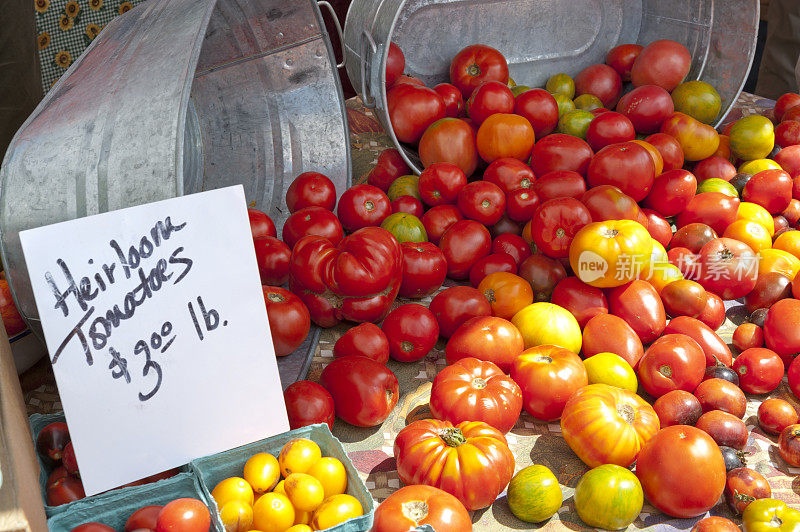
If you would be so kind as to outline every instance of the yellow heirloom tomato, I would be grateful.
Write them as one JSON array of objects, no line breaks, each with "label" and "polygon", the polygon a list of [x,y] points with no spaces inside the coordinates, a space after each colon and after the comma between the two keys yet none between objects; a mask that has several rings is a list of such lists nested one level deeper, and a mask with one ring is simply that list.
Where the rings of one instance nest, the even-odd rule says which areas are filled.
[{"label": "yellow heirloom tomato", "polygon": [[610,220],[588,224],[579,231],[572,240],[569,251],[569,261],[574,273],[584,282],[592,286],[603,288],[620,286],[639,277],[643,268],[649,264],[653,246],[651,237],[645,228],[640,224],[631,220]]}]

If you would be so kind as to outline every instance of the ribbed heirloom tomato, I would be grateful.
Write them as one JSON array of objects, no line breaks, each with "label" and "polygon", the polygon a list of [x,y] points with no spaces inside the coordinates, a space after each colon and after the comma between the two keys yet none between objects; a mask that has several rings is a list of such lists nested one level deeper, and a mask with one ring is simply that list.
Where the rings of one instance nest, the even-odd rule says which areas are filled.
[{"label": "ribbed heirloom tomato", "polygon": [[572,395],[581,388],[589,384],[587,371],[578,355],[566,349],[551,345],[541,345],[524,351],[515,359],[511,369],[511,376],[522,390],[525,411],[535,418],[545,421],[551,421],[561,417],[564,406]]},{"label": "ribbed heirloom tomato", "polygon": [[569,247],[569,258],[572,269],[583,282],[596,287],[612,287],[624,284],[638,277],[637,265],[641,267],[652,252],[652,240],[646,229],[639,223],[629,220],[610,220],[603,222],[596,222],[588,224],[575,234]]}]

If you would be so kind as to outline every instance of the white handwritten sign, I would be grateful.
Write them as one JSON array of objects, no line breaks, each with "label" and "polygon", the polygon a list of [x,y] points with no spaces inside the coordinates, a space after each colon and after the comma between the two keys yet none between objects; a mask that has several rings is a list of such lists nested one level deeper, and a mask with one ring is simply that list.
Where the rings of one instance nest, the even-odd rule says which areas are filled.
[{"label": "white handwritten sign", "polygon": [[20,236],[42,325],[86,493],[91,495],[186,463],[192,459],[239,446],[289,429],[251,235],[242,186],[235,186],[84,218],[22,232]]}]

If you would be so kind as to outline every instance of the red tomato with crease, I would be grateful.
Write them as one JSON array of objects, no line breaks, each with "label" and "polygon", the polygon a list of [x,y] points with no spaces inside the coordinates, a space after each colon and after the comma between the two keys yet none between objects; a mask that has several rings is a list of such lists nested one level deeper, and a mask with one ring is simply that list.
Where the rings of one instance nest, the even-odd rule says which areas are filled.
[{"label": "red tomato with crease", "polygon": [[423,170],[419,177],[419,194],[426,205],[431,206],[456,203],[459,191],[467,184],[467,178],[463,171],[457,166],[450,163],[443,162],[431,164]]},{"label": "red tomato with crease", "polygon": [[639,217],[640,210],[636,201],[616,187],[612,185],[599,185],[589,189],[580,199],[581,203],[586,207],[590,214],[593,222],[624,219],[635,220]]},{"label": "red tomato with crease", "polygon": [[490,115],[498,113],[512,113],[514,108],[514,95],[505,83],[494,81],[487,81],[478,86],[472,93],[467,103],[467,110],[470,118],[474,124],[480,126]]},{"label": "red tomato with crease", "polygon": [[673,390],[683,390],[691,393],[699,385],[703,378],[705,370],[705,356],[700,346],[690,337],[680,334],[666,334],[655,341],[645,352],[639,363],[638,369],[639,381],[647,393],[657,398]]},{"label": "red tomato with crease", "polygon": [[73,475],[68,475],[63,478],[57,479],[50,484],[46,489],[46,504],[49,506],[58,506],[85,498],[85,492],[81,480]]},{"label": "red tomato with crease", "polygon": [[744,392],[752,394],[762,394],[771,392],[779,386],[784,374],[784,364],[780,356],[772,350],[764,348],[750,348],[741,353],[734,361],[732,368],[738,373],[741,388]]},{"label": "red tomato with crease", "polygon": [[397,403],[399,395],[397,378],[386,366],[368,358],[354,355],[335,359],[324,368],[320,376],[320,383],[333,397],[336,415],[345,422],[361,427],[370,427],[379,425],[386,419]]},{"label": "red tomato with crease", "polygon": [[438,247],[429,242],[403,242],[401,246],[403,254],[403,266],[402,281],[399,291],[400,296],[410,298],[422,298],[432,294],[440,288],[446,277],[447,269],[447,262],[443,253]]},{"label": "red tomato with crease", "polygon": [[268,215],[258,209],[252,208],[248,208],[248,216],[253,239],[265,236],[278,237],[274,223]]},{"label": "red tomato with crease", "polygon": [[310,318],[309,311],[299,297],[289,291],[279,287],[269,286],[261,286],[267,310],[271,334],[276,356],[285,356],[291,353],[301,345],[307,336],[310,329]]},{"label": "red tomato with crease", "polygon": [[438,245],[442,236],[447,229],[456,222],[463,219],[463,216],[455,205],[438,205],[426,211],[420,219],[422,222],[428,236],[428,240],[435,245]]},{"label": "red tomato with crease", "polygon": [[510,220],[517,222],[529,222],[538,208],[540,201],[538,194],[529,188],[520,188],[513,191],[506,196],[506,214]]},{"label": "red tomato with crease", "polygon": [[626,284],[608,290],[607,295],[610,313],[620,317],[636,332],[643,344],[649,343],[660,337],[666,326],[666,315],[664,307],[658,293],[649,282],[637,279]]},{"label": "red tomato with crease", "polygon": [[524,349],[523,338],[518,330],[510,321],[494,316],[476,316],[463,322],[450,337],[445,349],[447,363],[452,364],[463,359],[471,357],[496,364],[503,372],[509,372],[513,363]]},{"label": "red tomato with crease", "polygon": [[376,186],[385,192],[387,192],[392,182],[399,177],[410,174],[411,170],[397,149],[393,148],[383,150],[378,157],[377,163],[367,176],[367,183],[371,185]]},{"label": "red tomato with crease", "polygon": [[207,532],[210,528],[211,517],[207,506],[199,500],[194,498],[180,498],[167,503],[162,509],[157,518],[156,532]]},{"label": "red tomato with crease", "polygon": [[493,253],[506,253],[512,256],[517,266],[518,266],[527,258],[531,255],[530,247],[521,236],[508,233],[504,233],[496,237],[493,241],[491,251]]},{"label": "red tomato with crease", "polygon": [[665,248],[669,247],[673,234],[671,225],[668,220],[659,213],[650,209],[641,209],[641,213],[647,217],[647,223],[646,227],[651,237],[652,238],[657,241]]},{"label": "red tomato with crease", "polygon": [[605,184],[617,186],[621,190],[638,202],[644,199],[652,187],[655,176],[655,166],[652,158],[646,148],[631,142],[626,142],[608,146],[597,152],[590,162],[587,172],[587,184],[591,187]]},{"label": "red tomato with crease", "polygon": [[539,202],[544,202],[553,199],[568,197],[580,199],[587,190],[585,180],[579,173],[571,171],[554,171],[539,177],[534,184],[533,189],[539,197]]},{"label": "red tomato with crease", "polygon": [[504,194],[509,194],[513,191],[519,189],[529,189],[534,186],[535,178],[534,173],[528,165],[517,159],[509,157],[503,157],[492,162],[486,169],[483,174],[483,180],[495,184],[502,190]]},{"label": "red tomato with crease", "polygon": [[320,207],[307,207],[296,212],[289,216],[283,227],[282,234],[282,239],[292,250],[299,240],[306,236],[318,236],[329,240],[333,245],[337,245],[343,238],[343,228],[335,214],[330,211]]},{"label": "red tomato with crease", "polygon": [[624,82],[630,81],[632,67],[635,60],[644,47],[637,44],[621,44],[611,49],[606,56],[606,64],[612,67],[619,75]]},{"label": "red tomato with crease", "polygon": [[474,173],[479,161],[476,139],[476,130],[465,120],[454,118],[445,118],[432,123],[421,137],[419,144],[419,155],[424,168],[438,162],[446,162],[458,166],[469,177]]},{"label": "red tomato with crease", "polygon": [[635,131],[633,125],[629,119],[623,115],[612,111],[603,113],[593,120],[588,127],[586,139],[592,149],[596,152],[609,145],[634,140],[635,136]]},{"label": "red tomato with crease", "polygon": [[439,336],[439,327],[434,315],[427,307],[414,303],[408,303],[394,309],[384,320],[381,327],[388,340],[391,358],[403,362],[413,362],[426,356],[434,346]]},{"label": "red tomato with crease", "polygon": [[668,217],[678,214],[686,208],[694,197],[697,189],[697,180],[693,174],[683,169],[665,171],[654,179],[652,187],[644,201],[644,205],[654,210],[663,216]]},{"label": "red tomato with crease", "polygon": [[509,76],[507,61],[503,55],[497,50],[488,46],[479,44],[473,44],[459,51],[451,62],[449,71],[451,83],[457,87],[465,98],[469,98],[472,92],[484,81],[497,81],[507,85]]},{"label": "red tomato with crease", "polygon": [[465,109],[465,101],[460,91],[453,85],[449,83],[440,83],[433,87],[433,90],[437,92],[442,98],[446,106],[445,111],[447,117],[457,117],[462,115]]},{"label": "red tomato with crease", "polygon": [[703,246],[699,253],[698,261],[700,270],[698,281],[706,290],[714,292],[724,300],[738,299],[748,294],[755,286],[758,275],[758,258],[749,246],[737,240],[723,237],[711,240]]},{"label": "red tomato with crease", "polygon": [[391,209],[392,213],[407,213],[419,218],[424,214],[424,207],[421,201],[414,197],[409,195],[403,195],[391,202]]},{"label": "red tomato with crease", "polygon": [[491,317],[491,305],[480,291],[472,287],[466,286],[453,286],[442,291],[433,298],[429,307],[438,321],[440,337],[451,338],[458,328],[467,321],[472,318],[483,316]]},{"label": "red tomato with crease", "polygon": [[457,206],[460,212],[468,219],[477,221],[486,226],[493,225],[498,222],[505,212],[506,198],[500,187],[488,181],[475,181],[462,187],[458,193]]},{"label": "red tomato with crease", "polygon": [[341,358],[345,356],[355,355],[362,356],[372,359],[380,363],[385,364],[389,358],[389,344],[385,334],[376,324],[367,322],[358,325],[349,329],[338,339],[333,348],[333,354],[334,358]]},{"label": "red tomato with crease", "polygon": [[262,284],[271,285],[283,285],[288,281],[289,275],[289,263],[291,255],[291,249],[283,242],[273,237],[265,236],[254,239],[254,243],[256,259]]},{"label": "red tomato with crease", "polygon": [[543,89],[535,88],[526,91],[520,94],[515,98],[514,113],[524,117],[530,122],[534,130],[535,138],[540,139],[554,131],[558,123],[559,115],[558,105],[555,99],[550,93]]},{"label": "red tomato with crease", "polygon": [[536,176],[542,176],[550,172],[565,170],[577,172],[582,176],[586,175],[589,164],[594,154],[590,146],[583,140],[575,136],[557,133],[553,133],[543,138],[534,144],[531,159],[531,168]]},{"label": "red tomato with crease", "polygon": [[783,170],[769,169],[754,174],[745,185],[742,194],[743,201],[755,203],[762,206],[773,215],[779,214],[787,208],[792,198],[793,182],[791,176]]},{"label": "red tomato with crease", "polygon": [[512,256],[505,253],[493,253],[478,260],[472,267],[469,274],[469,279],[472,286],[477,288],[481,281],[487,276],[492,273],[501,272],[517,273],[517,266]]},{"label": "red tomato with crease", "polygon": [[554,258],[564,258],[568,256],[570,243],[577,232],[586,225],[592,222],[591,216],[587,208],[577,200],[572,198],[559,198],[544,202],[533,216],[531,230],[533,239],[538,249],[544,254]]},{"label": "red tomato with crease", "polygon": [[[616,107],[616,111],[627,117],[632,123],[637,133],[642,134],[652,134],[658,132],[663,122],[674,113],[674,104],[668,91],[655,85],[645,85],[636,88],[621,97]],[[649,137],[645,140],[650,143]]]},{"label": "red tomato with crease", "polygon": [[36,438],[36,450],[43,463],[49,468],[59,465],[61,462],[64,449],[71,440],[67,424],[62,422],[54,422],[45,426],[39,433]]},{"label": "red tomato with crease", "polygon": [[603,104],[603,107],[611,109],[616,105],[622,92],[622,79],[615,69],[605,64],[593,64],[583,69],[574,79],[575,85],[576,97],[585,94],[590,94],[599,98]]},{"label": "red tomato with crease", "polygon": [[438,120],[445,118],[445,103],[441,96],[435,91],[427,87],[413,84],[404,83],[397,84],[387,91],[387,110],[394,134],[401,143],[416,144],[421,138],[429,126]]},{"label": "red tomato with crease", "polygon": [[582,282],[578,277],[569,277],[560,281],[553,291],[551,302],[570,311],[583,329],[590,319],[599,314],[605,314],[609,312],[608,302],[602,290]]},{"label": "red tomato with crease", "polygon": [[284,392],[284,399],[291,430],[318,423],[326,423],[332,429],[335,418],[333,397],[325,388],[313,381],[303,380],[292,383]]},{"label": "red tomato with crease", "polygon": [[125,524],[124,528],[125,532],[132,532],[137,529],[154,530],[156,529],[158,515],[163,507],[162,505],[150,505],[141,508],[130,515]]},{"label": "red tomato with crease", "polygon": [[713,156],[697,162],[694,167],[693,172],[697,179],[701,181],[712,178],[722,179],[729,182],[737,173],[736,167],[728,160],[719,156]]},{"label": "red tomato with crease", "polygon": [[447,261],[447,276],[453,279],[460,280],[467,279],[471,268],[479,259],[489,254],[491,247],[491,237],[488,230],[479,222],[472,220],[461,220],[451,225],[442,236],[439,245],[444,254]]},{"label": "red tomato with crease", "polygon": [[337,208],[337,215],[342,226],[349,233],[368,226],[379,226],[388,215],[392,214],[391,202],[386,194],[380,188],[366,184],[360,184],[349,188],[341,195]]},{"label": "red tomato with crease", "polygon": [[303,172],[294,179],[287,190],[285,197],[290,214],[307,207],[317,206],[332,211],[336,203],[337,194],[333,182],[326,176],[318,172]]},{"label": "red tomato with crease", "polygon": [[600,313],[589,320],[583,328],[583,342],[582,349],[585,358],[604,352],[610,352],[618,355],[627,361],[632,368],[636,368],[644,352],[642,343],[635,331],[620,317],[610,314]]},{"label": "red tomato with crease", "polygon": [[677,227],[681,228],[692,223],[703,223],[709,226],[718,234],[723,234],[726,228],[735,221],[740,199],[731,197],[719,192],[706,192],[698,194],[691,199],[683,211],[679,213],[676,221]]}]

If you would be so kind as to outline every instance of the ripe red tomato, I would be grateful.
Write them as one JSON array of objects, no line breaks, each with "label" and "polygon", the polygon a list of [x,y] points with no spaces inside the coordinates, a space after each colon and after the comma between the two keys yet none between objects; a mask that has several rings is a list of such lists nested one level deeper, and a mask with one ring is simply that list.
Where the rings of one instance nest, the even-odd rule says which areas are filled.
[{"label": "ripe red tomato", "polygon": [[478,260],[472,267],[469,274],[469,279],[472,286],[477,288],[481,281],[487,276],[493,273],[500,272],[517,273],[517,266],[512,256],[505,253],[493,253]]},{"label": "ripe red tomato", "polygon": [[442,236],[439,245],[444,254],[447,261],[447,276],[457,280],[467,279],[472,266],[481,258],[489,253],[491,246],[491,237],[488,230],[481,223],[471,220],[460,220],[451,225]]},{"label": "ripe red tomato", "polygon": [[554,289],[558,282],[567,277],[566,271],[564,267],[559,261],[538,253],[532,255],[524,260],[519,266],[518,271],[518,275],[525,279],[531,286],[533,290],[534,302],[549,302]]},{"label": "ripe red tomato", "polygon": [[692,60],[691,53],[683,44],[670,40],[665,39],[652,42],[641,51],[634,62],[631,72],[631,81],[636,88],[645,85],[656,85],[670,92],[684,80],[690,69]]},{"label": "ripe red tomato", "polygon": [[740,388],[747,393],[756,394],[768,393],[775,389],[780,383],[784,373],[784,364],[780,357],[772,350],[763,348],[752,348],[743,352],[734,360],[732,368],[739,374]]},{"label": "ripe red tomato", "polygon": [[540,203],[553,199],[568,197],[579,199],[587,192],[585,179],[579,173],[572,171],[554,171],[543,175],[538,178],[533,185],[533,189],[538,196]]},{"label": "ripe red tomato", "polygon": [[436,375],[431,389],[430,408],[433,417],[456,424],[466,421],[481,421],[490,425],[503,433],[507,433],[516,424],[522,408],[523,396],[519,386],[494,363],[469,357],[458,360],[445,368]]},{"label": "ripe red tomato", "polygon": [[754,500],[772,497],[772,492],[770,486],[766,478],[756,471],[746,467],[742,467],[731,470],[727,476],[726,485],[724,493],[725,499],[728,505],[737,515],[742,514],[747,506]]},{"label": "ripe red tomato", "polygon": [[282,240],[292,249],[299,240],[305,236],[311,235],[325,237],[335,246],[343,239],[343,228],[336,215],[330,211],[320,207],[307,207],[296,212],[289,216],[283,227],[282,234]]},{"label": "ripe red tomato", "polygon": [[529,189],[534,185],[535,179],[534,173],[528,165],[518,159],[507,157],[494,160],[486,169],[483,174],[483,180],[495,184],[502,190],[504,194],[508,194],[518,189]]},{"label": "ripe red tomato", "polygon": [[662,156],[663,166],[663,172],[680,169],[684,166],[684,155],[680,143],[673,137],[667,134],[658,132],[648,136],[644,140],[656,148]]},{"label": "ripe red tomato", "polygon": [[773,215],[779,214],[787,208],[792,197],[793,182],[791,176],[783,170],[769,169],[757,173],[745,184],[742,196],[743,201],[759,204]]},{"label": "ripe red tomato", "polygon": [[676,215],[685,209],[696,193],[697,183],[695,176],[691,173],[683,169],[667,170],[654,179],[651,190],[643,202],[646,206],[667,217]]},{"label": "ripe red tomato", "polygon": [[332,211],[336,203],[337,194],[333,182],[326,176],[318,172],[304,172],[297,176],[290,185],[286,193],[286,203],[291,214],[306,207],[317,206]]},{"label": "ripe red tomato", "polygon": [[739,532],[742,530],[732,521],[724,517],[716,516],[711,516],[700,520],[693,526],[690,532]]},{"label": "ripe red tomato", "polygon": [[543,253],[554,258],[563,258],[568,256],[570,243],[577,232],[592,221],[591,216],[587,208],[577,200],[572,198],[559,198],[544,202],[536,212],[532,220],[531,231],[533,239],[538,249]]},{"label": "ripe red tomato", "polygon": [[752,291],[745,296],[745,305],[749,314],[760,308],[769,308],[778,301],[786,298],[791,297],[791,291],[792,283],[786,276],[778,272],[767,272],[759,275],[755,285]]},{"label": "ripe red tomato", "polygon": [[71,442],[66,445],[62,454],[62,463],[68,474],[73,475],[80,477],[76,456],[74,451],[73,442]]},{"label": "ripe red tomato", "polygon": [[333,398],[327,390],[313,381],[301,380],[290,385],[284,392],[284,399],[291,430],[317,423],[326,423],[332,431],[335,417],[334,412],[334,403]]},{"label": "ripe red tomato", "polygon": [[674,281],[663,288],[660,295],[666,311],[668,315],[672,317],[685,316],[697,318],[706,306],[707,294],[705,290],[700,284],[690,280],[683,279]]},{"label": "ripe red tomato", "polygon": [[[71,529],[70,532],[115,532],[114,529],[102,523],[91,522],[89,523],[85,523]],[[142,530],[148,530],[147,528]]]},{"label": "ripe red tomato", "polygon": [[459,191],[467,184],[467,178],[463,171],[457,166],[450,163],[443,162],[430,164],[419,176],[419,194],[426,205],[433,206],[444,204],[452,204],[456,203]]},{"label": "ripe red tomato", "polygon": [[132,532],[137,529],[154,530],[156,529],[158,515],[163,507],[162,505],[150,505],[141,508],[129,516],[124,527],[125,532]]},{"label": "ripe red tomato", "polygon": [[642,343],[635,331],[620,317],[609,314],[600,313],[589,320],[583,328],[583,353],[586,358],[602,352],[610,352],[618,355],[627,361],[632,368],[636,368],[644,352]]},{"label": "ripe red tomato", "polygon": [[446,116],[451,118],[460,116],[465,111],[465,101],[460,91],[453,85],[449,83],[440,83],[433,87],[433,90],[437,92],[442,98],[445,103],[446,108],[445,111]]},{"label": "ripe red tomato", "polygon": [[371,185],[376,186],[385,192],[387,192],[392,182],[399,177],[410,174],[411,170],[397,149],[393,148],[383,150],[378,157],[378,161],[367,177],[367,183]]},{"label": "ripe red tomato", "polygon": [[531,255],[530,247],[521,236],[508,233],[504,233],[493,239],[491,253],[506,253],[512,256],[517,266],[518,266]]},{"label": "ripe red tomato", "polygon": [[378,506],[375,511],[373,528],[374,532],[405,532],[416,529],[426,524],[437,530],[445,530],[453,532],[472,532],[472,526],[471,517],[461,502],[452,495],[435,487],[420,484],[406,486],[393,493]]},{"label": "ripe red tomato", "polygon": [[782,122],[776,126],[774,131],[775,137],[775,143],[777,146],[786,147],[800,144],[800,123],[793,120]]},{"label": "ripe red tomato", "polygon": [[85,498],[84,488],[80,479],[72,475],[56,480],[46,488],[46,504],[49,506],[57,506]]},{"label": "ripe red tomato", "polygon": [[543,138],[534,144],[531,159],[531,167],[535,175],[542,176],[552,171],[567,170],[576,172],[584,176],[594,153],[591,148],[583,139],[570,135],[555,133]]},{"label": "ripe red tomato", "polygon": [[342,420],[355,426],[368,427],[379,425],[386,419],[398,401],[398,382],[396,376],[383,364],[362,356],[351,355],[333,360],[320,374],[320,383],[333,397],[336,415]]},{"label": "ripe red tomato", "polygon": [[24,321],[14,303],[7,281],[4,279],[0,279],[0,314],[7,334],[9,338],[27,329],[27,325]]},{"label": "ripe red tomato", "polygon": [[627,322],[640,338],[643,344],[652,342],[661,335],[666,326],[666,316],[663,304],[658,294],[651,284],[642,280],[635,280],[625,284],[608,290],[607,294],[610,313],[620,317]]},{"label": "ripe red tomato", "polygon": [[574,79],[576,95],[591,94],[599,98],[603,102],[603,107],[611,109],[616,105],[622,92],[622,79],[615,69],[605,64],[594,64],[583,69]]},{"label": "ripe red tomato", "polygon": [[713,410],[703,414],[698,420],[696,424],[697,428],[705,432],[721,447],[730,447],[737,450],[743,450],[747,443],[748,435],[748,429],[742,420],[729,413],[718,410]]},{"label": "ripe red tomato", "polygon": [[401,244],[403,252],[403,278],[399,292],[400,296],[411,298],[421,298],[432,294],[440,288],[445,279],[447,271],[447,263],[443,252],[436,246],[429,242],[414,243],[409,241]]},{"label": "ripe red tomato", "polygon": [[160,512],[157,519],[156,532],[207,532],[210,527],[210,514],[208,509],[205,504],[198,500],[193,498],[180,498],[167,503]]},{"label": "ripe red tomato", "polygon": [[583,329],[590,319],[599,314],[608,314],[608,303],[602,290],[584,283],[576,277],[569,277],[560,281],[553,291],[551,302],[569,310]]},{"label": "ripe red tomato", "polygon": [[333,349],[333,357],[338,358],[353,355],[358,355],[373,359],[377,362],[384,364],[388,361],[390,355],[389,350],[389,343],[383,331],[378,326],[373,323],[367,322],[348,329],[335,343]]},{"label": "ripe red tomato", "polygon": [[273,341],[276,356],[284,356],[291,353],[300,346],[307,336],[310,329],[310,317],[308,309],[296,295],[280,287],[268,286],[262,286],[270,327],[270,331]]},{"label": "ripe red tomato", "polygon": [[707,379],[702,381],[693,392],[700,402],[704,413],[714,410],[718,410],[726,412],[739,418],[743,418],[745,414],[747,403],[746,397],[740,388],[736,385],[726,380],[718,378]]},{"label": "ripe red tomato", "polygon": [[291,254],[291,249],[283,242],[273,237],[265,236],[254,239],[254,243],[256,259],[262,284],[269,285],[283,285],[288,281],[289,275],[289,262]]},{"label": "ripe red tomato", "polygon": [[[615,110],[627,117],[632,123],[637,133],[649,135],[658,132],[663,122],[674,113],[674,104],[668,91],[653,84],[637,87],[620,98]],[[658,144],[653,144],[660,150]],[[648,137],[647,142],[651,142]],[[681,158],[683,153],[681,149]]]},{"label": "ripe red tomato", "polygon": [[673,236],[671,224],[662,214],[650,209],[641,209],[641,213],[647,217],[647,226],[648,232],[652,238],[661,244],[665,248],[669,247],[669,245]]},{"label": "ripe red tomato", "polygon": [[460,212],[468,219],[474,220],[488,226],[497,223],[503,215],[506,205],[505,195],[499,186],[487,181],[475,181],[462,187],[458,193],[457,206]]},{"label": "ripe red tomato", "polygon": [[612,67],[619,75],[624,82],[630,81],[631,71],[634,62],[644,47],[637,44],[621,44],[611,49],[608,53],[605,60],[606,64]]},{"label": "ripe red tomato", "polygon": [[699,253],[700,274],[698,281],[707,290],[714,292],[725,300],[737,299],[744,296],[754,288],[758,274],[758,259],[749,246],[737,240],[726,238],[718,238],[710,241],[702,247]]},{"label": "ripe red tomato", "polygon": [[779,453],[785,462],[792,467],[800,467],[800,425],[794,425],[787,426],[780,434],[778,442]]},{"label": "ripe red tomato", "polygon": [[776,398],[768,398],[759,405],[757,416],[759,426],[768,434],[776,435],[781,433],[785,428],[798,422],[798,414],[794,407],[788,402],[782,399]]},{"label": "ripe red tomato", "polygon": [[438,323],[440,336],[450,338],[458,328],[468,320],[474,317],[491,315],[491,306],[482,293],[474,288],[466,286],[453,286],[442,291],[433,298],[429,307],[434,314]]},{"label": "ripe red tomato", "polygon": [[695,517],[708,511],[719,499],[723,492],[726,478],[726,471],[723,457],[714,441],[702,430],[689,426],[679,425],[662,429],[644,445],[637,458],[636,474],[641,483],[645,496],[656,508],[669,515],[682,518]]},{"label": "ripe red tomato", "polygon": [[590,187],[605,184],[614,185],[638,202],[645,198],[653,185],[655,168],[652,158],[647,150],[640,145],[630,142],[626,142],[605,147],[593,157],[588,167],[587,176],[587,182]]},{"label": "ripe red tomato", "polygon": [[504,56],[497,50],[485,45],[475,44],[466,47],[455,55],[451,62],[449,71],[451,83],[457,87],[465,98],[469,98],[473,91],[484,81],[497,81],[507,85],[509,75],[507,62]]},{"label": "ripe red tomato", "polygon": [[540,139],[554,131],[558,123],[559,113],[558,104],[552,95],[544,89],[529,89],[516,97],[513,112],[528,119],[534,129],[535,139]]},{"label": "ripe red tomato", "polygon": [[707,292],[707,302],[705,308],[698,318],[702,322],[711,329],[715,331],[721,327],[725,320],[725,310],[724,303],[720,297],[713,293]]},{"label": "ripe red tomato", "polygon": [[781,122],[785,113],[794,106],[800,105],[800,94],[792,93],[785,93],[779,97],[776,101],[773,111],[775,122]]},{"label": "ripe red tomato", "polygon": [[456,222],[463,219],[463,216],[456,206],[452,205],[438,205],[428,210],[421,218],[421,220],[428,236],[428,240],[437,246],[442,236],[447,229]]},{"label": "ripe red tomato", "polygon": [[337,215],[343,228],[350,233],[367,226],[379,226],[384,219],[392,213],[391,203],[387,195],[380,188],[367,184],[353,185],[343,193],[339,200],[337,208]]},{"label": "ripe red tomato", "polygon": [[763,347],[764,343],[763,330],[758,326],[752,323],[741,323],[735,330],[732,336],[732,345],[741,351],[754,347]]},{"label": "ripe red tomato", "polygon": [[264,236],[269,236],[276,237],[277,235],[276,229],[274,223],[268,215],[258,209],[252,208],[248,208],[248,215],[253,239]]},{"label": "ripe red tomato", "polygon": [[719,156],[712,156],[696,163],[693,169],[693,173],[699,181],[712,178],[722,179],[729,182],[737,173],[736,168],[730,161]]},{"label": "ripe red tomato", "polygon": [[635,136],[635,131],[633,125],[629,119],[620,113],[609,111],[600,115],[591,122],[587,131],[587,141],[592,149],[596,152],[609,145],[634,140]]},{"label": "ripe red tomato", "polygon": [[476,140],[476,130],[464,120],[453,118],[445,118],[435,122],[428,127],[419,142],[419,156],[424,167],[439,162],[447,162],[458,166],[469,178],[475,171],[479,161]]},{"label": "ripe red tomato", "polygon": [[403,73],[405,66],[405,60],[404,55],[400,48],[394,43],[390,41],[386,63],[385,76],[385,85],[387,89],[392,87],[392,86]]},{"label": "ripe red tomato", "polygon": [[658,416],[661,428],[674,425],[694,425],[704,412],[698,399],[692,394],[684,390],[673,390],[661,396],[654,402],[653,407]]},{"label": "ripe red tomato", "polygon": [[495,364],[504,372],[509,372],[515,359],[522,353],[524,346],[523,338],[517,328],[509,321],[495,316],[478,316],[469,319],[456,329],[447,343],[445,353],[448,364],[452,364],[460,360],[471,357]]},{"label": "ripe red tomato", "polygon": [[551,345],[542,345],[525,350],[515,359],[511,368],[511,376],[522,390],[524,410],[535,418],[546,421],[559,419],[569,398],[579,389],[588,385],[588,375],[582,361],[578,355],[566,349]]},{"label": "ripe red tomato", "polygon": [[666,334],[658,339],[647,349],[639,362],[638,371],[640,382],[645,390],[651,395],[657,398],[673,390],[680,389],[689,392],[693,392],[703,378],[705,370],[705,357],[701,348],[692,338],[681,334]]},{"label": "ripe red tomato", "polygon": [[407,213],[419,218],[424,214],[424,207],[421,201],[414,197],[409,195],[402,195],[391,202],[391,209],[392,213]]},{"label": "ripe red tomato", "polygon": [[800,300],[794,299],[782,299],[771,306],[767,314],[763,329],[767,347],[777,353],[787,366],[800,349],[800,329],[798,325],[800,318]]},{"label": "ripe red tomato", "polygon": [[63,450],[71,440],[67,424],[62,422],[55,422],[47,425],[38,433],[36,440],[36,450],[40,458],[46,466],[53,467],[61,463]]},{"label": "ripe red tomato", "polygon": [[467,103],[467,110],[470,118],[475,125],[481,125],[490,115],[498,113],[509,113],[513,112],[514,106],[514,95],[505,83],[494,81],[488,81],[480,84],[472,93]]},{"label": "ripe red tomato", "polygon": [[640,211],[638,204],[634,199],[625,194],[618,188],[612,185],[597,185],[587,190],[580,199],[589,212],[593,222],[624,219],[635,220],[638,218]]},{"label": "ripe red tomato", "polygon": [[664,330],[665,334],[682,334],[691,337],[700,346],[704,353],[706,367],[711,367],[717,364],[722,364],[729,367],[732,362],[732,356],[730,350],[727,345],[709,326],[697,319],[686,316],[679,316],[672,319]]},{"label": "ripe red tomato", "polygon": [[403,304],[391,312],[383,321],[382,329],[388,340],[390,355],[393,359],[403,362],[412,362],[420,359],[429,353],[437,341],[439,334],[439,327],[435,316],[427,307],[415,303]]},{"label": "ripe red tomato", "polygon": [[412,84],[397,84],[387,91],[387,108],[393,131],[398,140],[405,143],[416,144],[420,139],[427,128],[436,121],[445,117],[445,103],[441,96],[434,90],[426,87]]}]

